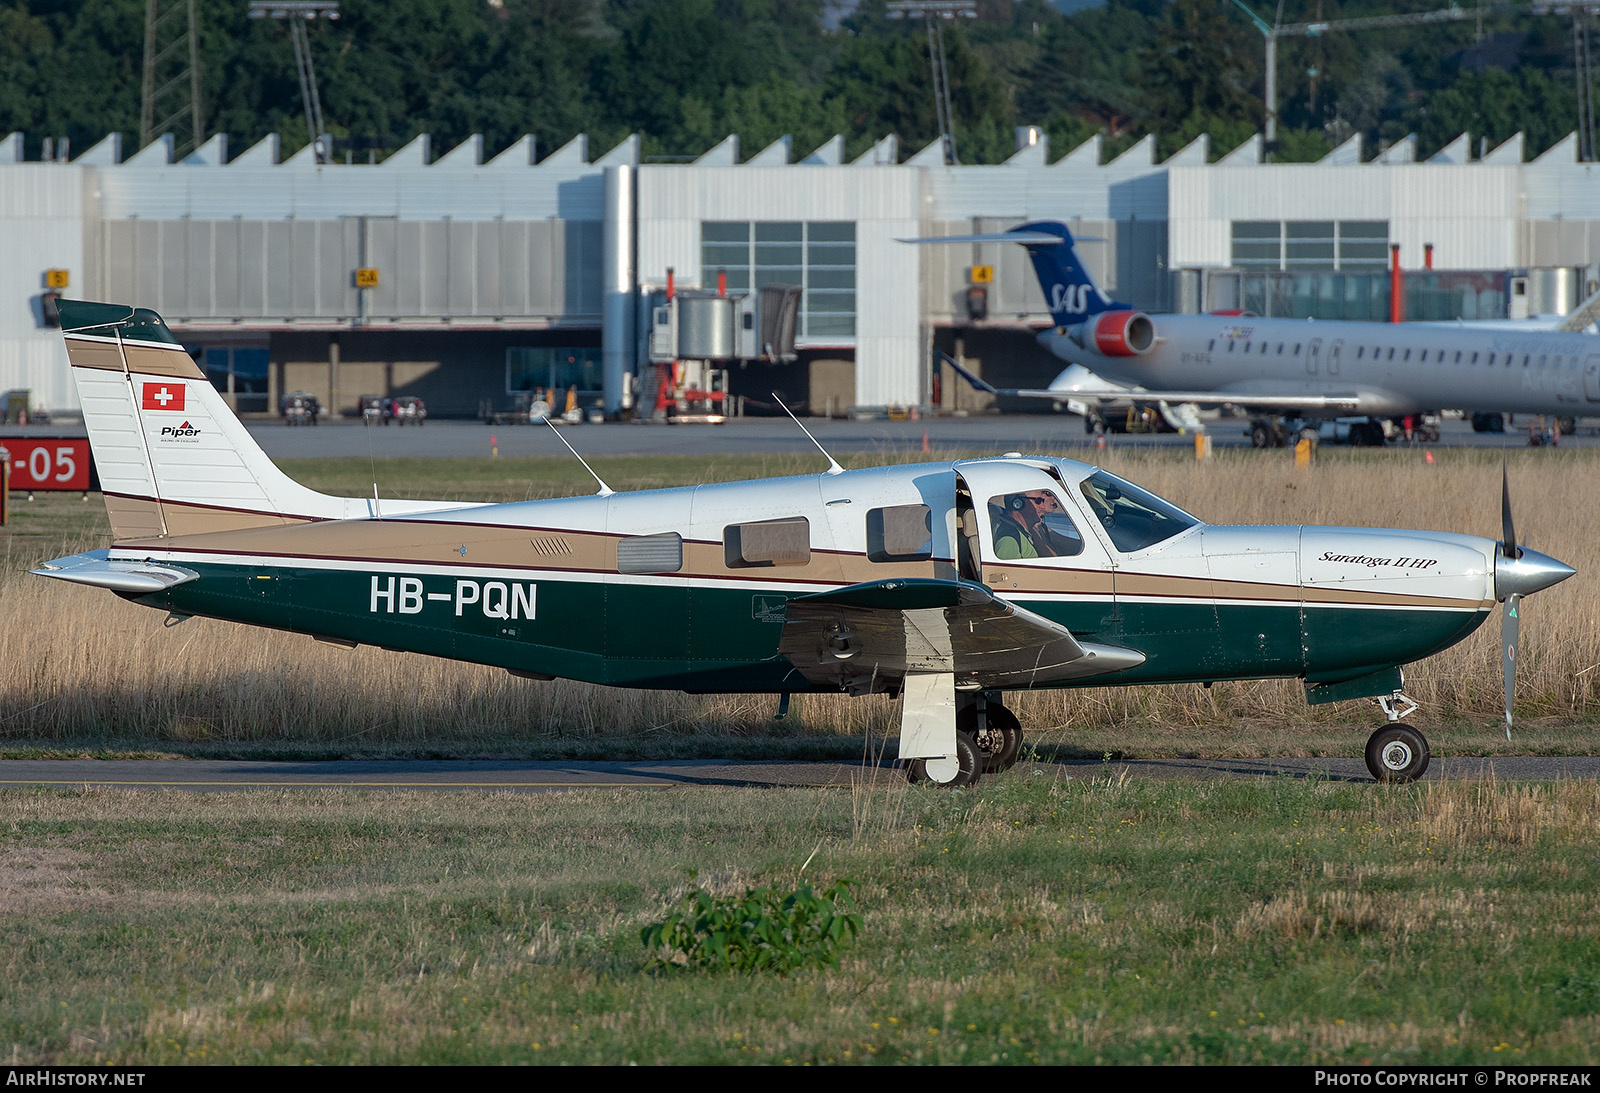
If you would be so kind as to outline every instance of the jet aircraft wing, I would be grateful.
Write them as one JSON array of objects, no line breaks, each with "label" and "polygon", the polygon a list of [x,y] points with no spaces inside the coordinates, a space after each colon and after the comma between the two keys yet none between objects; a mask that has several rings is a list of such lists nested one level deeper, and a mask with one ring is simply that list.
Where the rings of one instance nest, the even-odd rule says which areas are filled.
[{"label": "jet aircraft wing", "polygon": [[1362,402],[1361,396],[1355,392],[1324,395],[1294,395],[1256,392],[1151,390],[1146,388],[1109,388],[1102,390],[1084,388],[1048,389],[996,388],[961,365],[947,354],[940,352],[940,357],[971,385],[980,391],[998,396],[1048,399],[1059,401],[1093,399],[1114,400],[1143,399],[1168,403],[1224,404],[1304,410],[1334,410],[1357,411]]},{"label": "jet aircraft wing", "polygon": [[1039,685],[1121,671],[1144,663],[1144,654],[1125,648],[1079,642],[1066,628],[997,596],[980,583],[931,579],[894,579],[864,583],[788,600],[779,649],[810,682],[854,692],[870,689],[873,681],[915,674],[952,674],[958,687],[1006,688]]}]

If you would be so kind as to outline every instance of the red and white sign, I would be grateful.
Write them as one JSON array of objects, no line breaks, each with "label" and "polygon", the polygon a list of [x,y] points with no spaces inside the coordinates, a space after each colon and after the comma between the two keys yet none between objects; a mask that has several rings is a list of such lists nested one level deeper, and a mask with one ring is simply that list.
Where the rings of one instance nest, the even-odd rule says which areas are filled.
[{"label": "red and white sign", "polygon": [[165,383],[145,382],[142,388],[142,408],[146,410],[156,410],[185,411],[185,385],[180,382]]},{"label": "red and white sign", "polygon": [[10,488],[15,491],[34,491],[55,490],[86,491],[90,489],[90,449],[86,438],[26,439],[18,437],[0,438],[0,446],[9,452],[11,467]]}]

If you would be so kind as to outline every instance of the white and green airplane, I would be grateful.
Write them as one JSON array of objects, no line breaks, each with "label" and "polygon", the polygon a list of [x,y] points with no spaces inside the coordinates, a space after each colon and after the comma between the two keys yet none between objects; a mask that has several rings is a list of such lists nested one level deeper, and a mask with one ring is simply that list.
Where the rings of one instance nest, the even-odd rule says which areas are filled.
[{"label": "white and green airplane", "polygon": [[1300,677],[1311,703],[1375,696],[1388,718],[1366,747],[1368,768],[1380,780],[1411,781],[1428,766],[1428,743],[1400,720],[1416,706],[1402,691],[1401,667],[1462,641],[1503,601],[1508,728],[1520,598],[1571,576],[1568,565],[1517,545],[1503,493],[1504,541],[1451,533],[1315,526],[1212,526],[1133,484],[1083,462],[1025,455],[845,471],[722,484],[488,505],[329,497],[295,483],[270,462],[156,313],[121,305],[61,301],[60,318],[113,530],[113,546],[49,562],[34,573],[100,588],[179,617],[202,616],[504,667],[519,676],[693,692],[902,694],[899,754],[913,778],[960,786],[1015,762],[1023,733],[1002,697],[1007,690]]}]

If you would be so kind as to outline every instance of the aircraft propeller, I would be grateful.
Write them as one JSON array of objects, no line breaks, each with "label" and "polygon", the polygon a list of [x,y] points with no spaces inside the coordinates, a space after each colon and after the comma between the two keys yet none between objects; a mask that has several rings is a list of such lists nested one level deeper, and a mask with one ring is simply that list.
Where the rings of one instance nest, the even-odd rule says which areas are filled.
[{"label": "aircraft propeller", "polygon": [[1551,557],[1517,546],[1510,500],[1508,474],[1503,464],[1502,473],[1502,539],[1495,563],[1495,595],[1503,602],[1501,643],[1504,684],[1504,708],[1507,740],[1511,732],[1516,663],[1519,648],[1520,604],[1524,596],[1550,586],[1572,575],[1575,570]]}]

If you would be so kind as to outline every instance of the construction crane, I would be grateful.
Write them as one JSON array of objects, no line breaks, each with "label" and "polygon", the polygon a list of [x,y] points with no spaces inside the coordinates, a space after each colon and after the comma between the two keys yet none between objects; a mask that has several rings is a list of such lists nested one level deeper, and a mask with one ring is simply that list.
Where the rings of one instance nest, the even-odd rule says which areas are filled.
[{"label": "construction crane", "polygon": [[[1468,8],[1455,6],[1431,11],[1286,24],[1281,22],[1282,2],[1278,9],[1280,20],[1270,25],[1241,0],[1233,0],[1263,35],[1265,42],[1264,93],[1265,121],[1263,134],[1267,160],[1275,147],[1278,115],[1276,103],[1276,52],[1278,39],[1285,37],[1316,37],[1331,31],[1353,31],[1460,21],[1516,6],[1509,3],[1493,0]],[[1576,0],[1545,0],[1546,3],[1576,2]]]}]

